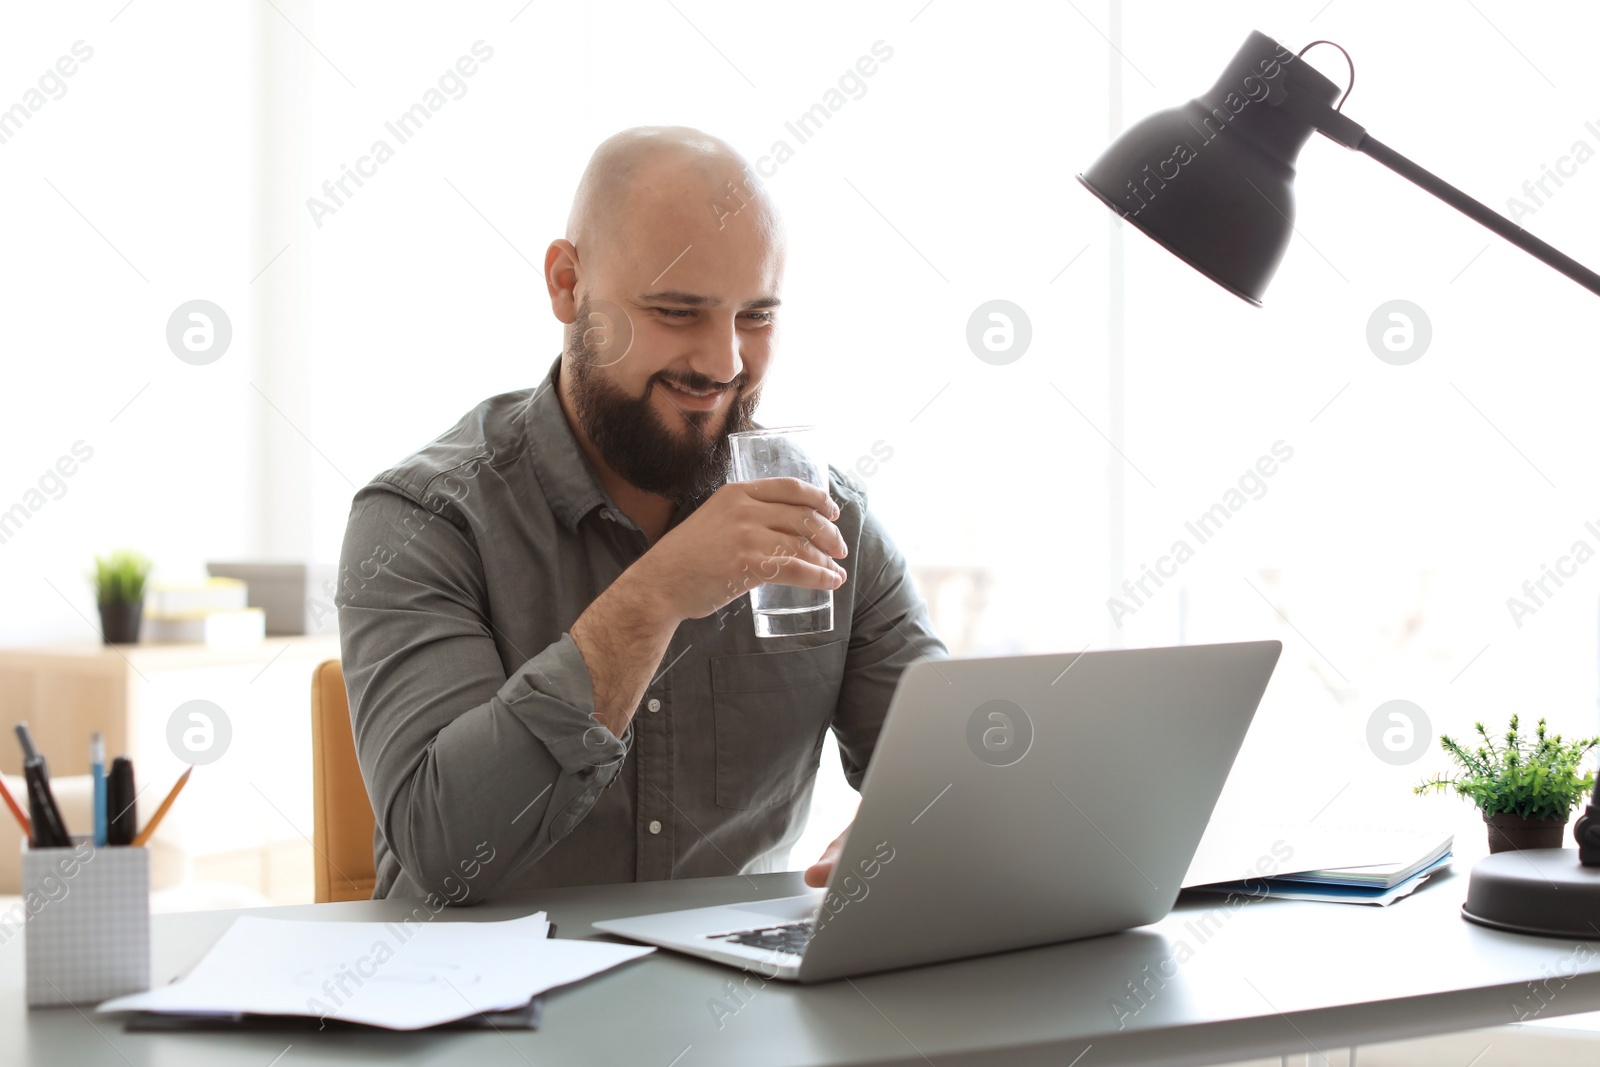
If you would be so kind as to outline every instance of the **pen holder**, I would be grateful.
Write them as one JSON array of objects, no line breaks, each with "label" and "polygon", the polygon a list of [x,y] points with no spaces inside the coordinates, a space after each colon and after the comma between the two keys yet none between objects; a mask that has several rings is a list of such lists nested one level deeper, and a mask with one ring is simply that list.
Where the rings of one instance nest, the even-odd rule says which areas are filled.
[{"label": "pen holder", "polygon": [[30,1008],[75,1003],[96,1003],[112,997],[150,989],[149,849],[122,845],[96,848],[88,838],[75,838],[76,846],[32,849],[23,844],[23,906],[25,921],[27,1003]]}]

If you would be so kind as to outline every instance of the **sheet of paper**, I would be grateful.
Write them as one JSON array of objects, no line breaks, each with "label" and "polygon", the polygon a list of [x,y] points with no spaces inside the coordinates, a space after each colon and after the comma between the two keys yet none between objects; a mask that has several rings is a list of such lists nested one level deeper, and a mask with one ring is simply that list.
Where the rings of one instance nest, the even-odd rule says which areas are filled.
[{"label": "sheet of paper", "polygon": [[652,952],[654,948],[567,939],[549,939],[545,912],[518,919],[495,922],[448,921],[412,922],[323,922],[240,916],[189,974],[165,987],[108,1001],[97,1010],[181,1013],[247,1013],[325,1017],[399,1030],[417,1030],[479,1013],[517,1008],[542,992],[579,980]]}]

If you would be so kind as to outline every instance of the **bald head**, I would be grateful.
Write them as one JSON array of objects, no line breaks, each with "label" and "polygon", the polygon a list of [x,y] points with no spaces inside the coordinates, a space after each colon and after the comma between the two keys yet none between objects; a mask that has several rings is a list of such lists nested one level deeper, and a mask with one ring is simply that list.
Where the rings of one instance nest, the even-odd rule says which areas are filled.
[{"label": "bald head", "polygon": [[558,381],[563,410],[582,448],[612,494],[643,493],[657,503],[688,498],[727,474],[727,435],[749,426],[776,343],[786,246],[776,208],[742,157],[722,140],[687,127],[639,127],[614,135],[598,146],[578,185],[565,235],[546,249],[544,274],[554,316],[568,328]]},{"label": "bald head", "polygon": [[723,229],[731,219],[756,228],[766,240],[782,245],[781,224],[775,204],[753,177],[747,161],[727,143],[698,129],[680,126],[648,126],[626,129],[602,142],[590,159],[576,190],[566,229],[566,239],[576,247],[579,257],[592,265],[629,245],[632,237],[676,222],[682,230]]}]

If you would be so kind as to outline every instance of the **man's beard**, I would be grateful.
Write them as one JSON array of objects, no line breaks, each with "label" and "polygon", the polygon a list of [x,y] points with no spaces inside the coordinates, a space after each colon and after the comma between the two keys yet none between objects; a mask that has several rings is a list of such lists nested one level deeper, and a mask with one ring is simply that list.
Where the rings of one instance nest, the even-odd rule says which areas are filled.
[{"label": "man's beard", "polygon": [[605,464],[636,488],[683,504],[702,500],[727,481],[730,456],[729,434],[754,429],[753,415],[759,401],[759,389],[746,393],[747,376],[741,373],[728,388],[732,395],[720,425],[713,425],[718,412],[680,410],[689,427],[683,434],[675,433],[651,406],[650,397],[658,381],[669,381],[689,390],[707,390],[723,384],[697,372],[657,372],[646,381],[642,396],[631,397],[598,369],[606,364],[585,338],[591,313],[587,296],[580,304],[575,322],[568,330],[572,399],[581,430],[598,451]]}]

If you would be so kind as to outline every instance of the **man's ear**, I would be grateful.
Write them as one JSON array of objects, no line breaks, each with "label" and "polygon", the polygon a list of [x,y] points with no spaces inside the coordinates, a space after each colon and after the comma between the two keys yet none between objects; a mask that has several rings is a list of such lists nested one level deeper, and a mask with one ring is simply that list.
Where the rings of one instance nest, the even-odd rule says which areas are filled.
[{"label": "man's ear", "polygon": [[545,257],[544,272],[554,315],[560,322],[571,325],[576,319],[578,303],[576,292],[580,270],[577,251],[574,245],[565,239],[557,239],[550,244]]}]

